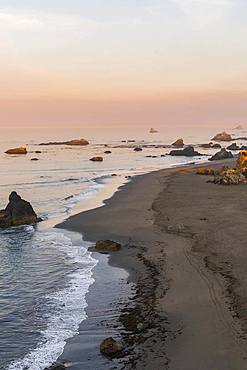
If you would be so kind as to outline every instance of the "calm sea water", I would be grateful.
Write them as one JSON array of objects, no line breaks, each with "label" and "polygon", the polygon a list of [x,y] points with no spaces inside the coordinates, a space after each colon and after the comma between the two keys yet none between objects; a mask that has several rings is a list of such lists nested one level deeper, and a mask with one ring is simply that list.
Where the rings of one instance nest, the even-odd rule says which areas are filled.
[{"label": "calm sea water", "polygon": [[[58,129],[2,128],[0,139],[0,208],[5,208],[9,193],[14,190],[31,203],[36,211],[45,221],[36,226],[23,226],[0,231],[0,369],[19,370],[42,370],[56,360],[63,351],[67,340],[77,334],[79,325],[86,317],[86,294],[94,280],[94,268],[98,261],[88,251],[89,243],[79,239],[74,240],[74,234],[57,230],[54,225],[75,212],[98,205],[103,199],[112,195],[119,185],[125,181],[125,176],[143,173],[158,169],[191,162],[190,158],[162,156],[170,151],[163,148],[146,148],[141,152],[134,152],[132,148],[120,147],[126,139],[137,140],[133,145],[144,144],[169,144],[177,138],[182,136],[187,144],[207,143],[218,130],[206,130],[198,132],[195,128],[180,130],[162,128],[158,134],[150,134],[144,129],[101,129],[88,129],[76,128]],[[91,145],[84,147],[50,146],[41,147],[36,144],[45,141],[68,140],[83,137],[88,139]],[[9,156],[3,153],[6,149],[27,144],[29,153],[25,156]],[[104,155],[104,163],[93,163],[88,159],[96,155]],[[105,155],[106,145],[109,146],[113,154]],[[199,151],[210,155],[216,151]],[[191,159],[194,161],[204,161],[201,157]],[[146,155],[155,155],[157,158],[147,158]],[[37,150],[42,150],[41,154],[33,153]],[[40,161],[30,161],[34,157]],[[237,132],[241,136],[247,133]],[[113,172],[118,176],[112,177]]]}]

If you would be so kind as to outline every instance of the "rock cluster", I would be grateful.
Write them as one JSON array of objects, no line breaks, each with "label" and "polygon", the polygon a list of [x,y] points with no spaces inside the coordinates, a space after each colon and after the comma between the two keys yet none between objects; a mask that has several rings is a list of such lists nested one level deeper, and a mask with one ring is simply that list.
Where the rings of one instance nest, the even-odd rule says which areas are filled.
[{"label": "rock cluster", "polygon": [[22,199],[16,192],[12,192],[9,197],[9,202],[6,208],[0,211],[0,228],[4,228],[26,224],[32,224],[41,221],[37,216],[32,207],[30,203]]},{"label": "rock cluster", "polygon": [[17,155],[20,154],[22,155],[25,154],[23,155],[27,154],[27,150],[26,147],[16,147],[18,148],[9,149],[4,153],[9,154],[10,154],[14,155],[13,154]]}]

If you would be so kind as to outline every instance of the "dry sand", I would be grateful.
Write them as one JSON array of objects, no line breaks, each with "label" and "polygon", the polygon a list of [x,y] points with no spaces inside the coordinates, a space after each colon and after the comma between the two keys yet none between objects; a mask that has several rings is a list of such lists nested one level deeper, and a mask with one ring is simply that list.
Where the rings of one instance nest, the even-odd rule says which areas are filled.
[{"label": "dry sand", "polygon": [[208,177],[195,175],[194,169],[185,169],[164,170],[137,177],[123,187],[110,199],[105,202],[105,206],[73,216],[60,226],[75,231],[81,232],[86,240],[110,239],[118,241],[124,245],[120,252],[111,253],[110,263],[127,269],[130,274],[130,279],[137,284],[137,292],[134,302],[121,313],[120,319],[125,329],[122,333],[129,355],[119,361],[123,369],[133,369],[210,370],[247,370],[247,349],[246,345],[247,315],[247,248],[246,233],[247,185],[231,186],[223,186],[207,183]]}]

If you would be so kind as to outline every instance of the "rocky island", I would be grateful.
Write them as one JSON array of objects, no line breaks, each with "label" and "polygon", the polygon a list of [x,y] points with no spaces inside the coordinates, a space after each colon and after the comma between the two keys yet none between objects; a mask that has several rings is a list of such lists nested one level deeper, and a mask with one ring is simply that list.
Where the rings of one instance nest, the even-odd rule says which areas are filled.
[{"label": "rocky island", "polygon": [[31,224],[36,223],[41,221],[41,218],[37,217],[37,216],[30,203],[24,200],[14,191],[9,195],[9,202],[7,206],[4,210],[0,210],[0,228],[7,228],[13,226],[17,226],[27,224]]}]

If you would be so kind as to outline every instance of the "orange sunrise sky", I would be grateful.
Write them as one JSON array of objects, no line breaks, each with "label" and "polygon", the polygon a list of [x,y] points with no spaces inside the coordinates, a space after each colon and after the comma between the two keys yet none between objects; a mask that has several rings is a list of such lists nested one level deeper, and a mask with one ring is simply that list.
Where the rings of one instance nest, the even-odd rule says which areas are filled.
[{"label": "orange sunrise sky", "polygon": [[247,121],[246,99],[247,68],[246,25],[247,3],[242,0],[103,0],[80,1],[76,0],[44,0],[39,4],[34,0],[1,0],[0,5],[0,40],[1,44],[0,59],[0,125],[47,125],[51,124],[72,125],[151,125],[171,124],[180,125],[222,125],[230,126]]}]

